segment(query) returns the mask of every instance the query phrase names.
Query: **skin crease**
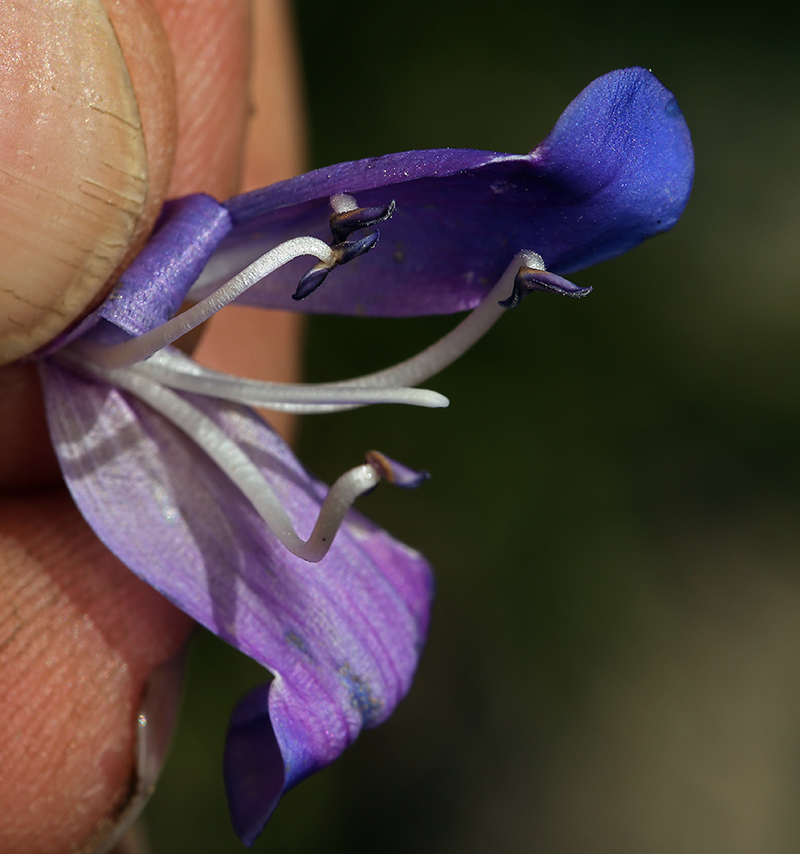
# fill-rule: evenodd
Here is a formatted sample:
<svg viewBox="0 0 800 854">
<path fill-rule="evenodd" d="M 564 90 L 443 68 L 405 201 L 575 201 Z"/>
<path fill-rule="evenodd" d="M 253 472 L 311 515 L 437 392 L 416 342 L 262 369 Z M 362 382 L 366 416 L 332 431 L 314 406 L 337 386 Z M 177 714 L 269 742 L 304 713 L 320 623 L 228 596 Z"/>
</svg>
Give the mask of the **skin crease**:
<svg viewBox="0 0 800 854">
<path fill-rule="evenodd" d="M 49 854 L 86 849 L 125 803 L 134 765 L 134 719 L 149 672 L 179 651 L 191 628 L 189 620 L 119 563 L 97 540 L 81 518 L 63 487 L 47 437 L 40 391 L 32 366 L 19 363 L 0 368 L 0 754 L 0 850 L 5 854 Z M 302 159 L 298 90 L 286 4 L 280 0 L 257 0 L 252 31 L 246 0 L 109 0 L 107 7 L 126 60 L 144 126 L 150 170 L 150 191 L 135 242 L 143 238 L 163 198 L 202 190 L 221 198 L 298 173 Z M 295 379 L 298 373 L 299 325 L 294 317 L 231 307 L 211 321 L 195 355 L 209 366 L 265 379 Z M 256 44 L 248 97 L 250 32 Z"/>
</svg>

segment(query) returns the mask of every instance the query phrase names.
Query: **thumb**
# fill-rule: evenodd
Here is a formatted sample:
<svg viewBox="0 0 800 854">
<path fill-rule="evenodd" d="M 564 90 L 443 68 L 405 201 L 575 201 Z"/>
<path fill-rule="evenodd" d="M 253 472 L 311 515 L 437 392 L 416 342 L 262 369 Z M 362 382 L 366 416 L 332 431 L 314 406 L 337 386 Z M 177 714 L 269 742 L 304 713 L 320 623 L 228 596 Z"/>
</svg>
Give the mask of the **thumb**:
<svg viewBox="0 0 800 854">
<path fill-rule="evenodd" d="M 113 24 L 100 0 L 11 5 L 4 10 L 4 23 L 0 37 L 3 73 L 0 77 L 0 204 L 6 214 L 0 221 L 0 251 L 4 260 L 0 274 L 0 364 L 26 355 L 54 337 L 103 296 L 114 273 L 145 238 L 165 194 L 174 153 L 176 126 L 171 54 L 155 13 L 143 4 L 112 4 Z M 137 102 L 133 87 L 152 96 Z M 129 46 L 123 54 L 119 39 Z"/>
</svg>

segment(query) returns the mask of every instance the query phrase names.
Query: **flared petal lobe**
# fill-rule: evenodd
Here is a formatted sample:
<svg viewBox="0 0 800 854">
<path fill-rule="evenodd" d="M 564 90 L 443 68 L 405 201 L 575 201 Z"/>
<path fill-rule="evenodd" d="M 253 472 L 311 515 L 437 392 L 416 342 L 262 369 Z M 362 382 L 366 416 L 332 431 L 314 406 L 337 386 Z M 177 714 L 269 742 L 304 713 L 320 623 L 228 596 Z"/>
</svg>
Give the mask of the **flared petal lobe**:
<svg viewBox="0 0 800 854">
<path fill-rule="evenodd" d="M 284 790 L 334 759 L 367 726 L 382 722 L 408 690 L 426 636 L 432 591 L 431 572 L 423 558 L 351 510 L 328 555 L 316 565 L 294 557 L 280 544 L 235 485 L 201 450 L 165 419 L 117 388 L 73 374 L 50 359 L 41 364 L 50 430 L 65 479 L 82 514 L 106 546 L 131 569 L 204 626 L 271 670 L 275 678 L 268 691 L 268 718 L 256 721 L 255 734 L 275 740 L 271 748 L 257 754 L 266 761 L 254 786 L 233 745 L 228 758 L 231 810 L 239 832 L 252 842 Z M 251 410 L 190 395 L 182 395 L 243 448 L 269 481 L 302 535 L 308 535 L 327 489 L 304 472 L 286 445 Z"/>
<path fill-rule="evenodd" d="M 625 252 L 647 238 L 673 227 L 684 210 L 690 193 L 694 170 L 693 151 L 688 128 L 674 96 L 650 73 L 638 68 L 610 73 L 594 83 L 569 105 L 547 138 L 533 152 L 543 184 L 552 188 L 552 203 L 544 206 L 551 216 L 553 241 L 547 247 L 554 260 L 547 265 L 560 273 L 567 273 Z"/>
<path fill-rule="evenodd" d="M 311 298 L 292 304 L 290 296 L 309 263 L 298 259 L 243 295 L 241 302 L 313 312 L 399 316 L 452 312 L 476 306 L 518 250 L 538 251 L 549 269 L 563 274 L 615 256 L 675 224 L 688 200 L 694 172 L 693 152 L 688 128 L 673 95 L 646 69 L 632 68 L 613 72 L 593 82 L 569 106 L 547 139 L 527 156 L 454 149 L 409 152 L 353 162 L 319 170 L 227 201 L 233 227 L 212 257 L 193 295 L 203 296 L 271 246 L 302 233 L 329 240 L 329 198 L 338 192 L 352 194 L 362 206 L 381 206 L 395 199 L 398 208 L 390 220 L 381 225 L 381 241 L 374 250 L 337 270 Z"/>
</svg>

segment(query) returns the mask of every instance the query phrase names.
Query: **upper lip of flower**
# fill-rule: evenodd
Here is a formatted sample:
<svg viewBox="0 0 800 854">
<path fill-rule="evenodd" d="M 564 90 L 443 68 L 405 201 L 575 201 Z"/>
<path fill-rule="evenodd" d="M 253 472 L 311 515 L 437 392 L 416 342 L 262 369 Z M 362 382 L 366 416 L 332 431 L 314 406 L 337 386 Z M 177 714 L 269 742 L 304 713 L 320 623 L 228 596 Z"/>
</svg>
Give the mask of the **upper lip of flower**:
<svg viewBox="0 0 800 854">
<path fill-rule="evenodd" d="M 647 70 L 619 70 L 597 80 L 575 99 L 542 144 L 525 156 L 458 150 L 409 152 L 331 167 L 220 203 L 201 195 L 168 204 L 157 231 L 103 306 L 39 354 L 51 432 L 67 483 L 90 526 L 129 567 L 199 621 L 275 672 L 272 686 L 247 698 L 233 719 L 225 765 L 235 829 L 248 842 L 256 837 L 284 789 L 335 757 L 365 726 L 384 719 L 407 690 L 427 631 L 432 576 L 425 560 L 360 517 L 350 513 L 325 560 L 314 569 L 294 555 L 319 560 L 320 550 L 306 552 L 287 515 L 270 509 L 276 500 L 303 526 L 318 515 L 325 490 L 299 467 L 287 447 L 252 413 L 241 406 L 163 387 L 164 376 L 199 375 L 200 388 L 234 381 L 207 374 L 168 351 L 141 367 L 115 369 L 96 364 L 101 347 L 145 338 L 175 314 L 187 294 L 201 300 L 267 250 L 305 234 L 303 246 L 328 266 L 341 263 L 329 280 L 299 303 L 290 299 L 309 261 L 292 260 L 239 295 L 241 303 L 308 311 L 401 315 L 460 311 L 481 304 L 499 278 L 500 289 L 440 347 L 395 369 L 354 382 L 334 384 L 321 406 L 358 404 L 357 395 L 415 384 L 470 343 L 493 318 L 499 298 L 513 305 L 530 289 L 550 289 L 575 295 L 585 292 L 560 278 L 568 272 L 618 254 L 676 223 L 688 199 L 694 171 L 689 132 L 671 94 Z M 334 509 L 341 518 L 353 496 L 383 474 L 413 486 L 414 474 L 376 455 L 352 476 L 358 481 Z M 372 227 L 392 199 L 398 209 L 384 226 L 379 248 L 359 256 L 340 248 L 350 226 Z M 330 223 L 331 197 L 338 217 L 357 204 L 378 211 Z M 247 484 L 261 478 L 272 492 L 263 509 Z M 327 528 L 316 538 L 322 551 L 331 545 Z M 259 390 L 243 383 L 237 401 Z M 334 250 L 324 245 L 332 224 Z"/>
</svg>

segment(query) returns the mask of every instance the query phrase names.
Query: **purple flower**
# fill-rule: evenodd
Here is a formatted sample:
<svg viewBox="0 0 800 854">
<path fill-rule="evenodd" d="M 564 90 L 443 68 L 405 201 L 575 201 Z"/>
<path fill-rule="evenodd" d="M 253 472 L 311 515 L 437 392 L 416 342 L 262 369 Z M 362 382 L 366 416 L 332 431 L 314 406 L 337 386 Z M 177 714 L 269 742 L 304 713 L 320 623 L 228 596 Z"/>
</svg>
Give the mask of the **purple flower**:
<svg viewBox="0 0 800 854">
<path fill-rule="evenodd" d="M 244 698 L 232 716 L 226 749 L 225 776 L 234 828 L 248 845 L 259 835 L 283 791 L 333 760 L 361 731 L 386 719 L 409 687 L 426 635 L 432 591 L 431 571 L 424 559 L 349 508 L 381 479 L 415 487 L 423 477 L 373 451 L 329 490 L 305 472 L 276 434 L 247 407 L 253 405 L 300 412 L 323 412 L 380 402 L 402 402 L 435 407 L 448 402 L 434 392 L 412 388 L 458 357 L 508 308 L 533 289 L 578 296 L 588 293 L 562 278 L 568 272 L 614 256 L 674 224 L 686 205 L 692 182 L 693 158 L 689 132 L 673 96 L 646 70 L 635 68 L 610 73 L 591 84 L 566 110 L 545 142 L 524 156 L 451 149 L 398 154 L 334 166 L 219 203 L 203 195 L 168 204 L 155 233 L 103 306 L 39 355 L 52 438 L 68 485 L 83 515 L 103 542 L 135 572 L 199 622 L 271 670 L 275 679 Z M 441 341 L 406 362 L 370 376 L 318 386 L 259 383 L 204 370 L 168 344 L 234 298 L 244 304 L 312 311 L 395 316 L 475 310 Z M 196 306 L 174 317 L 187 294 Z"/>
</svg>

